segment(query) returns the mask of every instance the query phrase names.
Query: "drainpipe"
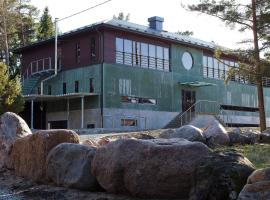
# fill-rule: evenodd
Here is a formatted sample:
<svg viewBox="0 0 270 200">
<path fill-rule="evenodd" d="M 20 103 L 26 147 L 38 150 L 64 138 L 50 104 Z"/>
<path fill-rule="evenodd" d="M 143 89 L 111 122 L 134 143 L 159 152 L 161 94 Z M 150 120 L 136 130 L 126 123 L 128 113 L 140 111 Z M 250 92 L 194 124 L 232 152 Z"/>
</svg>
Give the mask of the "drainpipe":
<svg viewBox="0 0 270 200">
<path fill-rule="evenodd" d="M 101 96 L 100 101 L 101 117 L 101 128 L 104 128 L 104 33 L 100 32 L 97 27 L 96 30 L 98 33 L 100 37 L 99 36 L 100 40 L 100 48 L 103 48 L 100 50 L 101 60 L 101 67 L 100 71 L 101 75 L 101 88 L 100 86 L 101 90 L 100 95 Z"/>
<path fill-rule="evenodd" d="M 57 68 L 57 57 L 58 43 L 57 45 L 58 41 L 58 18 L 55 18 L 55 61 L 54 59 L 55 66 L 54 75 L 51 76 L 46 78 L 45 79 L 41 81 L 41 95 L 45 94 L 44 93 L 44 82 L 57 76 L 58 69 Z"/>
</svg>

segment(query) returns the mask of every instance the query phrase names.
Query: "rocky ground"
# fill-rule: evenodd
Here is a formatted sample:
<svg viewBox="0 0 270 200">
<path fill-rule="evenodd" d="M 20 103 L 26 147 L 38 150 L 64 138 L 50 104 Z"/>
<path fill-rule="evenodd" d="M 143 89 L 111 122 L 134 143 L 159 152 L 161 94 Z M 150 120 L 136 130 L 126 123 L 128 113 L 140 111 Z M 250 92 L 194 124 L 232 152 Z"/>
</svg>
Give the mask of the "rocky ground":
<svg viewBox="0 0 270 200">
<path fill-rule="evenodd" d="M 137 200 L 139 199 L 120 195 L 114 195 L 103 192 L 86 192 L 78 190 L 73 189 L 69 189 L 61 187 L 58 187 L 51 185 L 38 184 L 28 180 L 15 176 L 13 172 L 8 170 L 4 170 L 0 172 L 0 200 L 59 200 L 76 200 L 74 199 L 83 200 Z"/>
</svg>

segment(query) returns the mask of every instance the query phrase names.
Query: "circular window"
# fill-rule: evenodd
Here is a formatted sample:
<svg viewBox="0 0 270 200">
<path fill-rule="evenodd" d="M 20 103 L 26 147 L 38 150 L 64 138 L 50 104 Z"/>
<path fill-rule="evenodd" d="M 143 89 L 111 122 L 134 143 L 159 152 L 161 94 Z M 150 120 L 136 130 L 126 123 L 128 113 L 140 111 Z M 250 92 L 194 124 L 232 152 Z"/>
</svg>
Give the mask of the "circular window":
<svg viewBox="0 0 270 200">
<path fill-rule="evenodd" d="M 182 63 L 185 69 L 190 70 L 193 66 L 193 58 L 191 54 L 192 53 L 186 52 L 184 52 L 182 56 Z"/>
</svg>

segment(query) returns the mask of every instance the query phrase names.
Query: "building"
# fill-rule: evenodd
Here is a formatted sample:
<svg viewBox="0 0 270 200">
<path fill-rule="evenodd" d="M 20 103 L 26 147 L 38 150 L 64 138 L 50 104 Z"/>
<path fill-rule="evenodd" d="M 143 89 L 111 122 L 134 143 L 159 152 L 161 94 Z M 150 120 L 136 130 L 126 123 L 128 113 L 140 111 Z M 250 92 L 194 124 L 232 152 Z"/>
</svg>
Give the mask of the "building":
<svg viewBox="0 0 270 200">
<path fill-rule="evenodd" d="M 223 55 L 221 63 L 213 57 L 214 51 L 217 47 L 215 44 L 162 30 L 163 18 L 157 17 L 148 18 L 149 27 L 115 19 L 86 26 L 63 34 L 58 37 L 58 67 L 55 71 L 54 62 L 54 38 L 39 42 L 17 49 L 16 53 L 21 55 L 23 86 L 23 92 L 26 103 L 25 110 L 21 114 L 33 128 L 101 128 L 153 129 L 174 126 L 179 126 L 191 120 L 195 114 L 214 114 L 228 124 L 239 126 L 257 126 L 259 122 L 258 113 L 258 106 L 256 86 L 247 77 L 235 76 L 228 85 L 223 82 L 230 67 L 239 67 L 235 56 Z M 269 81 L 266 77 L 263 81 L 266 107 L 267 122 L 269 126 L 270 105 Z"/>
</svg>

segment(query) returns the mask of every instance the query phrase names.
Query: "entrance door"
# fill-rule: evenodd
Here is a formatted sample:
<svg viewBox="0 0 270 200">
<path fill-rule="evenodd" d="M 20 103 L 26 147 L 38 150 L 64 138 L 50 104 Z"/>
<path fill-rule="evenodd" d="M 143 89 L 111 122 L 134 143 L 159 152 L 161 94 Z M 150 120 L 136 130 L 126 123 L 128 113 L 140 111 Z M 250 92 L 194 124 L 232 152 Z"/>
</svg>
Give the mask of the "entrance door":
<svg viewBox="0 0 270 200">
<path fill-rule="evenodd" d="M 190 108 L 196 101 L 196 95 L 195 91 L 184 89 L 182 91 L 182 112 L 183 112 Z M 191 112 L 194 112 L 195 111 L 195 107 L 194 106 L 191 110 Z"/>
</svg>

